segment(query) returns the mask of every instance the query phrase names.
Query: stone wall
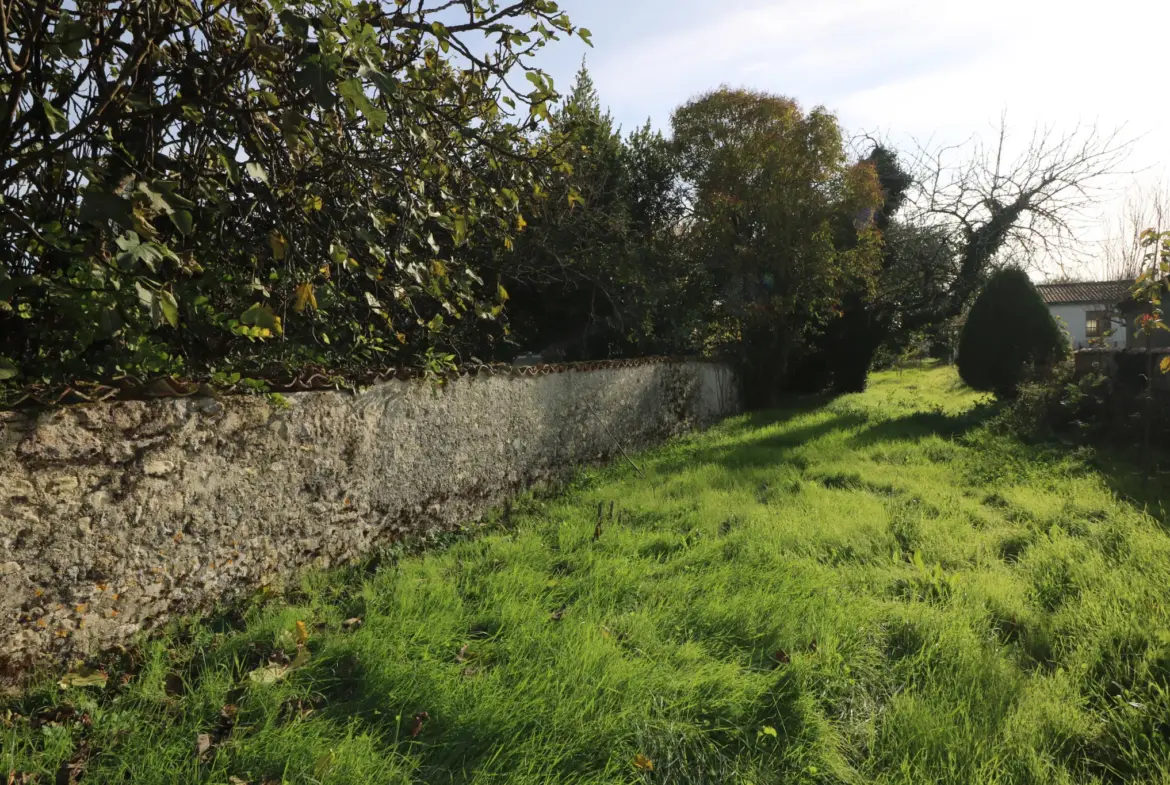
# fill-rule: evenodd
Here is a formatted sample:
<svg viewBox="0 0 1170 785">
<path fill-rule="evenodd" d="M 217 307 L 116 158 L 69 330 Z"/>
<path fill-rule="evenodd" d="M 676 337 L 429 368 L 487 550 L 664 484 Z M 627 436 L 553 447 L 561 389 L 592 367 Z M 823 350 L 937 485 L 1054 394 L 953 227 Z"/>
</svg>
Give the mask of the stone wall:
<svg viewBox="0 0 1170 785">
<path fill-rule="evenodd" d="M 38 413 L 0 412 L 0 673 L 14 674 L 41 658 L 59 660 L 119 644 L 172 615 L 208 608 L 214 601 L 288 579 L 304 566 L 329 566 L 352 560 L 381 544 L 470 521 L 517 490 L 581 464 L 613 458 L 619 450 L 646 446 L 738 410 L 733 373 L 718 364 L 679 362 L 534 375 L 476 375 L 439 387 L 420 381 L 390 381 L 357 395 L 329 391 L 289 395 L 287 409 L 264 398 L 186 398 L 85 405 Z"/>
</svg>

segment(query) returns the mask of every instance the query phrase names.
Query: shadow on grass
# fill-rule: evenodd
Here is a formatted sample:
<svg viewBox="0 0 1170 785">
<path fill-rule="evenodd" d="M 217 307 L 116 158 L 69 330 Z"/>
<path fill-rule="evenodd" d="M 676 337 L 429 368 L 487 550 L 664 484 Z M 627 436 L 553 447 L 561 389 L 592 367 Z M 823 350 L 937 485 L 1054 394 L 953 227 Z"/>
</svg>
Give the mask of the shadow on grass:
<svg viewBox="0 0 1170 785">
<path fill-rule="evenodd" d="M 850 439 L 850 446 L 861 448 L 883 443 L 902 441 L 916 441 L 935 436 L 951 439 L 961 437 L 984 425 L 1000 411 L 1000 406 L 993 404 L 980 404 L 969 410 L 961 413 L 931 412 L 919 412 L 895 419 L 883 419 Z"/>
<path fill-rule="evenodd" d="M 1124 451 L 1114 447 L 1097 449 L 1091 462 L 1094 469 L 1100 474 L 1114 494 L 1155 519 L 1164 528 L 1170 529 L 1170 510 L 1166 509 L 1170 501 L 1170 454 L 1159 452 L 1154 459 L 1148 472 L 1140 463 L 1140 448 L 1136 447 L 1132 450 Z"/>
<path fill-rule="evenodd" d="M 739 438 L 736 444 L 694 449 L 655 464 L 659 474 L 669 474 L 702 464 L 718 464 L 731 471 L 759 469 L 786 464 L 795 464 L 802 469 L 806 467 L 802 456 L 792 454 L 794 450 L 841 433 L 852 433 L 845 444 L 851 448 L 871 447 L 882 443 L 913 442 L 932 437 L 959 438 L 982 426 L 1000 410 L 994 404 L 983 404 L 962 413 L 920 412 L 901 417 L 887 419 L 878 414 L 856 409 L 846 410 L 807 425 L 785 429 L 778 433 L 751 434 L 825 411 L 834 400 L 826 397 L 801 397 L 783 408 L 752 413 L 734 432 Z"/>
</svg>

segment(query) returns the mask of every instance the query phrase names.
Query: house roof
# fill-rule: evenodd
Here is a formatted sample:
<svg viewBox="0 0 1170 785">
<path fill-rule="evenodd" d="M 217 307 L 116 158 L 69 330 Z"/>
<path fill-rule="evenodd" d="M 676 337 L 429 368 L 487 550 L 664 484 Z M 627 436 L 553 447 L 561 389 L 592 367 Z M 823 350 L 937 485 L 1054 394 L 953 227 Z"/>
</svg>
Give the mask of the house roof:
<svg viewBox="0 0 1170 785">
<path fill-rule="evenodd" d="M 1117 281 L 1057 283 L 1051 284 L 1041 284 L 1036 287 L 1047 305 L 1071 304 L 1104 304 L 1113 305 L 1127 299 L 1134 284 L 1134 280 L 1119 280 Z"/>
</svg>

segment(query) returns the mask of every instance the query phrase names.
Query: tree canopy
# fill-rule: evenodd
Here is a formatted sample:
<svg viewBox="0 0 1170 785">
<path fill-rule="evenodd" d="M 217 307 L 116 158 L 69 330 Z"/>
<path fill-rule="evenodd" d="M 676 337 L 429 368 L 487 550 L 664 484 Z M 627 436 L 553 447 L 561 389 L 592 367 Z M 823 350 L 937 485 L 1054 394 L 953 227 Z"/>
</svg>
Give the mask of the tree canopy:
<svg viewBox="0 0 1170 785">
<path fill-rule="evenodd" d="M 448 372 L 459 364 L 535 354 L 548 361 L 685 353 L 724 357 L 739 363 L 753 403 L 769 403 L 786 388 L 860 390 L 880 348 L 894 352 L 924 331 L 944 332 L 1004 260 L 1063 241 L 1088 189 L 1125 151 L 1114 134 L 1037 135 L 1026 155 L 1010 164 L 999 147 L 975 148 L 960 165 L 921 149 L 909 156 L 880 141 L 853 148 L 832 112 L 771 93 L 721 88 L 695 97 L 673 112 L 669 131 L 618 128 L 584 65 L 564 99 L 534 59 L 544 47 L 570 35 L 590 40 L 551 0 L 41 0 L 5 4 L 0 79 L 0 404 L 14 387 L 171 376 L 229 384 L 305 371 L 352 379 L 392 365 Z"/>
<path fill-rule="evenodd" d="M 712 342 L 732 343 L 744 350 L 748 373 L 761 375 L 752 382 L 765 399 L 779 390 L 785 379 L 791 357 L 816 330 L 838 315 L 843 294 L 857 286 L 870 287 L 880 259 L 880 233 L 873 222 L 883 197 L 875 166 L 868 162 L 850 163 L 836 118 L 821 107 L 806 113 L 791 99 L 753 91 L 722 89 L 696 98 L 679 108 L 673 116 L 674 139 L 691 210 L 686 230 L 689 246 L 703 263 L 711 282 Z"/>
<path fill-rule="evenodd" d="M 12 6 L 6 18 L 0 74 L 0 249 L 0 353 L 27 378 L 207 373 L 219 365 L 245 370 L 306 363 L 349 369 L 411 361 L 425 349 L 452 344 L 458 323 L 491 322 L 501 316 L 507 292 L 468 264 L 467 248 L 505 245 L 524 228 L 521 201 L 542 193 L 556 163 L 556 137 L 536 132 L 556 98 L 552 80 L 531 66 L 531 57 L 550 41 L 573 34 L 588 39 L 551 0 L 386 3 L 331 0 L 44 0 Z"/>
</svg>

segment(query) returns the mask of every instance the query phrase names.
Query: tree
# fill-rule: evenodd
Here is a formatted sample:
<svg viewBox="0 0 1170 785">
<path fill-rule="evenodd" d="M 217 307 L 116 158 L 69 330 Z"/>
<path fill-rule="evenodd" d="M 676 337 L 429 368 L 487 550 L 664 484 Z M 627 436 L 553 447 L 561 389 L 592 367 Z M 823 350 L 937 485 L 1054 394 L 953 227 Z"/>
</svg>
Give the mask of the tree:
<svg viewBox="0 0 1170 785">
<path fill-rule="evenodd" d="M 970 310 L 961 334 L 957 362 L 959 373 L 964 382 L 974 389 L 993 392 L 1000 398 L 1013 398 L 1019 385 L 1035 372 L 1043 372 L 1068 354 L 1068 342 L 1026 272 L 1016 267 L 1007 267 L 994 273 Z"/>
<path fill-rule="evenodd" d="M 248 371 L 310 363 L 348 369 L 401 361 L 457 340 L 456 324 L 498 321 L 507 294 L 467 264 L 468 249 L 509 243 L 523 225 L 521 198 L 548 188 L 557 140 L 536 132 L 556 95 L 552 81 L 529 63 L 539 48 L 565 34 L 588 38 L 549 0 L 385 3 L 342 0 L 5 0 L 0 76 L 0 354 L 27 379 L 94 379 L 126 374 L 208 373 L 214 367 Z"/>
<path fill-rule="evenodd" d="M 977 138 L 965 145 L 930 149 L 920 146 L 912 167 L 916 184 L 909 192 L 904 218 L 909 224 L 943 229 L 951 235 L 956 254 L 956 268 L 942 312 L 920 314 L 915 321 L 922 323 L 952 318 L 962 313 L 994 267 L 1009 264 L 1032 266 L 1076 247 L 1083 213 L 1099 198 L 1102 179 L 1116 172 L 1128 154 L 1131 144 L 1119 133 L 1079 127 L 1062 134 L 1037 127 L 1019 154 L 1013 156 L 1008 125 L 1001 119 L 993 145 L 985 145 Z"/>
<path fill-rule="evenodd" d="M 753 403 L 769 403 L 784 385 L 793 356 L 812 333 L 837 314 L 842 295 L 871 280 L 880 256 L 880 237 L 873 225 L 874 212 L 882 200 L 876 170 L 868 164 L 849 165 L 837 120 L 823 108 L 804 113 L 793 100 L 760 92 L 724 89 L 700 96 L 677 109 L 671 120 L 691 212 L 685 230 L 690 253 L 705 263 L 712 294 L 709 308 L 713 343 L 722 345 L 740 357 Z"/>
<path fill-rule="evenodd" d="M 609 354 L 614 333 L 621 334 L 623 293 L 621 268 L 626 257 L 629 228 L 623 141 L 611 115 L 603 110 L 591 76 L 583 62 L 565 102 L 553 111 L 548 136 L 560 144 L 565 177 L 552 188 L 549 197 L 526 200 L 527 228 L 517 240 L 514 252 L 499 255 L 497 264 L 512 296 L 512 331 L 514 341 L 524 348 L 541 350 L 549 359 L 588 359 Z"/>
<path fill-rule="evenodd" d="M 1118 133 L 1103 133 L 1093 128 L 1077 128 L 1064 135 L 1037 128 L 1019 155 L 1011 155 L 1012 141 L 1005 122 L 1001 122 L 990 147 L 977 138 L 965 144 L 932 149 L 923 145 L 893 161 L 911 176 L 903 203 L 885 211 L 891 221 L 884 230 L 885 250 L 875 293 L 859 315 L 852 306 L 854 328 L 846 344 L 850 353 L 847 357 L 838 345 L 830 345 L 830 355 L 820 359 L 821 369 L 834 368 L 833 355 L 851 360 L 850 370 L 822 371 L 822 376 L 844 392 L 864 387 L 862 368 L 870 367 L 880 345 L 890 354 L 899 354 L 912 337 L 930 333 L 935 345 L 949 345 L 948 328 L 960 317 L 993 271 L 1012 263 L 1035 266 L 1074 249 L 1085 209 L 1097 199 L 1103 178 L 1119 169 L 1130 146 Z"/>
<path fill-rule="evenodd" d="M 874 167 L 881 190 L 881 206 L 874 214 L 873 226 L 882 236 L 881 260 L 873 282 L 861 279 L 855 289 L 846 293 L 842 301 L 840 318 L 831 321 L 820 335 L 813 340 L 798 376 L 798 384 L 806 390 L 819 391 L 832 387 L 836 392 L 859 392 L 864 390 L 875 352 L 895 325 L 898 307 L 904 303 L 906 294 L 900 283 L 917 259 L 913 247 L 901 233 L 893 218 L 904 202 L 906 192 L 913 180 L 902 166 L 896 151 L 877 143 L 862 163 Z"/>
<path fill-rule="evenodd" d="M 512 253 L 499 254 L 496 262 L 511 294 L 510 325 L 514 342 L 522 348 L 539 351 L 547 359 L 585 360 L 623 356 L 674 353 L 692 346 L 697 333 L 701 278 L 687 271 L 678 232 L 683 209 L 679 186 L 677 158 L 669 141 L 647 124 L 624 137 L 604 108 L 584 64 L 564 104 L 554 111 L 549 133 L 560 138 L 568 176 L 529 210 L 529 224 Z"/>
<path fill-rule="evenodd" d="M 1128 193 L 1120 212 L 1107 227 L 1107 235 L 1102 247 L 1102 273 L 1106 280 L 1125 280 L 1136 279 L 1149 269 L 1143 238 L 1148 229 L 1157 234 L 1170 227 L 1170 183 L 1156 183 L 1136 187 Z"/>
</svg>

